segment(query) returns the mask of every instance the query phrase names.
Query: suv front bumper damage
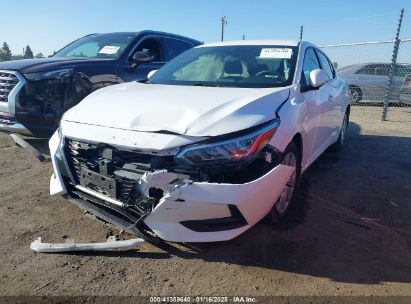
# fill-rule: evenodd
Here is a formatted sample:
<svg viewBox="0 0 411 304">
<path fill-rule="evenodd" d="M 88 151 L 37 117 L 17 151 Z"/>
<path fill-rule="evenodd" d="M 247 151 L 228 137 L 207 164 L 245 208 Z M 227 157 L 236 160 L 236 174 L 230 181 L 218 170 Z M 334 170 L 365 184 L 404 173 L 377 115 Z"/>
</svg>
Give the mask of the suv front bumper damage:
<svg viewBox="0 0 411 304">
<path fill-rule="evenodd" d="M 50 148 L 54 172 L 50 182 L 50 194 L 68 195 L 71 200 L 97 217 L 132 232 L 156 236 L 166 241 L 177 242 L 209 242 L 230 240 L 247 230 L 262 219 L 269 212 L 280 195 L 295 168 L 279 164 L 262 176 L 250 182 L 239 184 L 200 182 L 193 182 L 186 176 L 165 170 L 157 170 L 153 172 L 146 172 L 138 183 L 141 191 L 148 198 L 150 188 L 162 189 L 163 194 L 156 205 L 148 212 L 140 217 L 136 217 L 129 210 L 130 205 L 102 195 L 79 185 L 71 186 L 63 175 L 65 161 L 64 156 L 59 154 L 60 138 L 57 131 L 50 140 Z"/>
</svg>

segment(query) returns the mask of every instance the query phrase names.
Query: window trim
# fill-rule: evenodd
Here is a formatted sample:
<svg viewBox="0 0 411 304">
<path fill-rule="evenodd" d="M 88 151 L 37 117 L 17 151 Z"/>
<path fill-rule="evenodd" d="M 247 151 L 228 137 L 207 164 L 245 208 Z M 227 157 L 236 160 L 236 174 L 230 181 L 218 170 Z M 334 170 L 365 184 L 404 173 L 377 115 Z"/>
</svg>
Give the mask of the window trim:
<svg viewBox="0 0 411 304">
<path fill-rule="evenodd" d="M 313 88 L 311 85 L 307 86 L 305 82 L 303 84 L 303 80 L 305 80 L 304 69 L 304 64 L 306 57 L 307 54 L 306 54 L 309 49 L 310 51 L 310 49 L 314 51 L 315 58 L 317 59 L 317 64 L 318 62 L 319 67 L 321 67 L 321 65 L 320 61 L 316 52 L 316 48 L 310 46 L 305 49 L 304 56 L 302 63 L 301 71 L 300 88 L 300 92 L 303 93 L 310 91 L 318 90 L 320 88 Z"/>
<path fill-rule="evenodd" d="M 333 78 L 330 78 L 327 82 L 327 83 L 332 81 L 335 80 L 336 76 L 335 70 L 330 61 L 328 57 L 325 53 L 320 50 L 316 48 L 315 51 L 323 55 L 328 63 L 332 72 L 332 74 Z M 320 64 L 321 69 L 325 71 L 323 67 L 320 59 L 318 54 L 317 53 L 317 57 Z"/>
</svg>

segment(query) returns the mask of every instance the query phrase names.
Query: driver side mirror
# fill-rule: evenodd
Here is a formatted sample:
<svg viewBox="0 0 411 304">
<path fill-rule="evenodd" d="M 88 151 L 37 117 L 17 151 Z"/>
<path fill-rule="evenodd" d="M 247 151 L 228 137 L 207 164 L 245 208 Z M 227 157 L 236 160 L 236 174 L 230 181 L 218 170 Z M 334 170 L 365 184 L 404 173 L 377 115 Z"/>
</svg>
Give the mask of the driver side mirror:
<svg viewBox="0 0 411 304">
<path fill-rule="evenodd" d="M 136 68 L 139 64 L 144 63 L 148 63 L 153 61 L 155 57 L 146 52 L 141 51 L 137 51 L 133 56 L 132 60 L 133 62 L 131 66 L 131 70 L 132 69 Z"/>
<path fill-rule="evenodd" d="M 141 51 L 137 51 L 133 56 L 133 62 L 138 64 L 139 63 L 148 63 L 153 61 L 155 57 L 146 52 Z"/>
<path fill-rule="evenodd" d="M 318 88 L 320 87 L 328 81 L 328 75 L 321 69 L 315 69 L 310 72 L 310 83 L 313 89 L 314 88 Z"/>
</svg>

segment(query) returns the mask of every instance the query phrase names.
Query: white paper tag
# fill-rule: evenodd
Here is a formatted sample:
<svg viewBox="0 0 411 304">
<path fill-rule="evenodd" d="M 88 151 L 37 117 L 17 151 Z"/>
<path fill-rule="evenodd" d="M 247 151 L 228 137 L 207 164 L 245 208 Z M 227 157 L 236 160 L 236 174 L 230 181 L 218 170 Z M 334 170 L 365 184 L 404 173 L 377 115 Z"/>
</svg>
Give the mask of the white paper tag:
<svg viewBox="0 0 411 304">
<path fill-rule="evenodd" d="M 267 58 L 286 59 L 290 59 L 292 55 L 292 49 L 288 48 L 262 48 L 261 52 L 260 53 L 260 58 Z"/>
<path fill-rule="evenodd" d="M 112 46 L 106 45 L 108 46 L 105 46 L 97 53 L 102 54 L 116 54 L 117 52 L 120 48 L 119 46 Z"/>
</svg>

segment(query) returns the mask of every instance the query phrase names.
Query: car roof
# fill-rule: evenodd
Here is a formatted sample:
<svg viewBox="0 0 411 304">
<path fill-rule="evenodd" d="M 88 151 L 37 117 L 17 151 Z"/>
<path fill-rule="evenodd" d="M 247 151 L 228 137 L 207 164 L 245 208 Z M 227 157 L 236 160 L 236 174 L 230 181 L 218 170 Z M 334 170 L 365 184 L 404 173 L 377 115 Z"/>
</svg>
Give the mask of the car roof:
<svg viewBox="0 0 411 304">
<path fill-rule="evenodd" d="M 251 45 L 249 46 L 256 45 L 263 45 L 284 46 L 298 46 L 300 42 L 299 41 L 291 40 L 239 40 L 235 41 L 230 41 L 218 42 L 208 43 L 201 46 L 199 47 L 208 47 L 229 46 L 237 46 L 246 45 L 244 46 Z"/>
<path fill-rule="evenodd" d="M 171 33 L 159 31 L 151 30 L 141 30 L 143 31 L 129 32 L 119 32 L 99 33 L 93 33 L 85 36 L 98 35 L 125 35 L 136 36 L 140 34 L 149 35 L 159 35 L 176 38 L 188 41 L 191 41 L 194 45 L 198 45 L 203 43 L 201 42 L 192 38 Z"/>
</svg>

